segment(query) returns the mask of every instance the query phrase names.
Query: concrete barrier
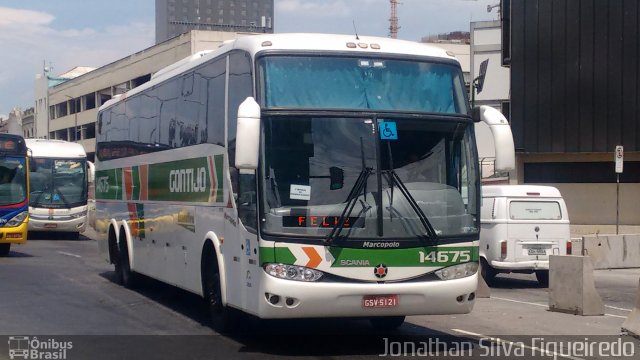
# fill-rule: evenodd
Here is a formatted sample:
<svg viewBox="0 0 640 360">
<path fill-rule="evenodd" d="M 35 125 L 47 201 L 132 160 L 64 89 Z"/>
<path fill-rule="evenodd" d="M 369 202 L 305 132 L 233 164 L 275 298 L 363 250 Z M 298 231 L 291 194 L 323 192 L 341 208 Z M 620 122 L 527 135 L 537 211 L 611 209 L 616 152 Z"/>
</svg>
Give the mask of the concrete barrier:
<svg viewBox="0 0 640 360">
<path fill-rule="evenodd" d="M 570 255 L 583 255 L 582 250 L 583 252 L 583 240 L 580 236 L 580 238 L 572 238 L 570 239 L 572 248 L 572 254 Z"/>
<path fill-rule="evenodd" d="M 600 269 L 636 268 L 640 268 L 640 235 L 591 235 L 583 237 L 582 244 L 584 251 L 583 255 L 587 255 L 592 258 L 594 269 Z"/>
<path fill-rule="evenodd" d="M 585 316 L 604 314 L 604 305 L 600 296 L 596 290 L 593 277 L 593 266 L 590 258 L 585 256 L 567 255 L 568 256 L 556 255 L 551 255 L 549 263 L 550 276 L 549 291 L 549 311 L 568 313 Z"/>
<path fill-rule="evenodd" d="M 637 338 L 640 338 L 640 284 L 639 286 L 636 298 L 636 303 L 635 307 L 632 312 L 627 318 L 622 325 L 622 331 L 628 333 L 628 334 Z"/>
</svg>

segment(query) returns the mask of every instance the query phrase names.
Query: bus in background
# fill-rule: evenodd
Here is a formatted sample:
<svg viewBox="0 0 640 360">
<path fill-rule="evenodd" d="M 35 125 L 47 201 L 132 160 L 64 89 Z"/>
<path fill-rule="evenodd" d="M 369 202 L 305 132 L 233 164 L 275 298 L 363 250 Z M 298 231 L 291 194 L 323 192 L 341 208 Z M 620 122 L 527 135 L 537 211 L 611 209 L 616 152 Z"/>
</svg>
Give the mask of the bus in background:
<svg viewBox="0 0 640 360">
<path fill-rule="evenodd" d="M 50 231 L 70 233 L 72 237 L 77 239 L 80 233 L 85 230 L 87 219 L 88 185 L 88 169 L 86 153 L 82 145 L 75 143 L 58 140 L 34 139 L 26 139 L 27 147 L 31 150 L 32 162 L 30 169 L 30 193 L 29 210 L 30 218 L 29 231 Z"/>
<path fill-rule="evenodd" d="M 20 136 L 0 133 L 0 256 L 7 256 L 10 250 L 11 244 L 24 244 L 27 240 L 27 236 L 29 216 L 28 211 L 28 172 L 29 160 L 24 139 Z"/>
<path fill-rule="evenodd" d="M 87 161 L 88 169 L 88 197 L 87 220 L 88 225 L 95 230 L 95 166 L 92 161 Z"/>
<path fill-rule="evenodd" d="M 381 38 L 315 34 L 273 34 L 245 37 L 226 43 L 214 51 L 198 53 L 157 73 L 147 83 L 105 103 L 98 112 L 96 160 L 96 218 L 99 248 L 106 261 L 114 264 L 118 281 L 132 287 L 138 272 L 203 296 L 207 300 L 215 327 L 223 331 L 233 324 L 235 309 L 263 318 L 368 317 L 374 327 L 390 329 L 400 326 L 407 315 L 468 313 L 473 307 L 478 279 L 480 212 L 480 182 L 473 121 L 486 121 L 500 145 L 511 138 L 509 125 L 500 113 L 483 107 L 471 111 L 459 62 L 442 50 L 425 44 Z M 496 167 L 513 168 L 514 154 L 500 153 Z"/>
</svg>

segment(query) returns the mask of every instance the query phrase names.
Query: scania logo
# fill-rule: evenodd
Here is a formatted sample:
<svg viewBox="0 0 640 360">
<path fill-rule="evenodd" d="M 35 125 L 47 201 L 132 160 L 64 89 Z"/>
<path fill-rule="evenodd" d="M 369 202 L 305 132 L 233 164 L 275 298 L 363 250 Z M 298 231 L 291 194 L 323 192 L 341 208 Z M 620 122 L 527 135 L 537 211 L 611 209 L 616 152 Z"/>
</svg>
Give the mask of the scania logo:
<svg viewBox="0 0 640 360">
<path fill-rule="evenodd" d="M 388 272 L 388 268 L 383 264 L 380 264 L 375 267 L 374 268 L 374 273 L 377 278 L 385 278 Z"/>
</svg>

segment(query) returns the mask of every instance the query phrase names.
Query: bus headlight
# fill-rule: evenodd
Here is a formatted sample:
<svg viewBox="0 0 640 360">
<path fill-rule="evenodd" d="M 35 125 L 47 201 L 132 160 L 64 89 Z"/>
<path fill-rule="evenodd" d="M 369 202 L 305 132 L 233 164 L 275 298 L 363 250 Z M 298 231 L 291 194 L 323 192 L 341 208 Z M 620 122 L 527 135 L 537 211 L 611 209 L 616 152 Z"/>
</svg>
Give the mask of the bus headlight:
<svg viewBox="0 0 640 360">
<path fill-rule="evenodd" d="M 5 223 L 4 227 L 16 227 L 22 224 L 27 217 L 29 212 L 25 211 L 18 214 Z"/>
<path fill-rule="evenodd" d="M 267 264 L 264 268 L 267 273 L 272 276 L 283 279 L 299 281 L 312 282 L 318 281 L 322 278 L 323 274 L 322 272 L 312 269 L 300 266 L 280 264 Z"/>
<path fill-rule="evenodd" d="M 77 219 L 78 218 L 85 217 L 87 215 L 87 211 L 83 211 L 78 213 L 68 215 L 73 219 Z"/>
<path fill-rule="evenodd" d="M 476 273 L 479 266 L 479 262 L 470 262 L 462 264 L 447 267 L 436 271 L 435 274 L 442 280 L 452 280 L 467 277 L 472 275 Z"/>
</svg>

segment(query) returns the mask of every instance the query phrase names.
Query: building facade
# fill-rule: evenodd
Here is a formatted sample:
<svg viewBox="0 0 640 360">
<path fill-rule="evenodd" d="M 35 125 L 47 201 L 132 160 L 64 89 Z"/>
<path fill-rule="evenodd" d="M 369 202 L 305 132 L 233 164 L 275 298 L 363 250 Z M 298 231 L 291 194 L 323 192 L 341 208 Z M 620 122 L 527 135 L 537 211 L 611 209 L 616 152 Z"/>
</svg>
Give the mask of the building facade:
<svg viewBox="0 0 640 360">
<path fill-rule="evenodd" d="M 274 0 L 156 0 L 156 44 L 191 30 L 202 30 L 236 32 L 273 33 Z"/>
<path fill-rule="evenodd" d="M 567 203 L 572 224 L 616 224 L 616 174 L 614 170 L 614 150 L 617 145 L 624 145 L 624 171 L 620 176 L 620 225 L 640 225 L 640 202 L 637 197 L 640 192 L 640 55 L 640 2 L 634 1 L 569 0 L 563 1 L 537 0 L 502 0 L 503 38 L 509 39 L 505 44 L 503 61 L 511 67 L 511 102 L 510 117 L 518 159 L 518 183 L 553 185 L 560 189 Z"/>
</svg>

